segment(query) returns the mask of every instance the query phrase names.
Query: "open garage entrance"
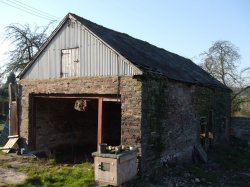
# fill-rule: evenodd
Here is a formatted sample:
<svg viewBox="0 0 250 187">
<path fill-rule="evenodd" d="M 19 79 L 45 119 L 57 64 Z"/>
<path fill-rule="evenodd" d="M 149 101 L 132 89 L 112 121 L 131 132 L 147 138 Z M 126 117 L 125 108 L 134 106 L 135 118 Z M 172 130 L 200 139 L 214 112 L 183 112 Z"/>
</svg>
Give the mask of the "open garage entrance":
<svg viewBox="0 0 250 187">
<path fill-rule="evenodd" d="M 100 97 L 73 96 L 69 95 L 58 96 L 44 95 L 34 95 L 31 100 L 32 104 L 31 126 L 32 137 L 30 137 L 33 149 L 45 151 L 47 155 L 51 156 L 61 162 L 80 162 L 87 159 L 91 159 L 91 153 L 97 150 L 98 143 L 106 143 L 109 145 L 119 145 L 121 137 L 121 104 L 119 100 L 110 98 Z"/>
</svg>

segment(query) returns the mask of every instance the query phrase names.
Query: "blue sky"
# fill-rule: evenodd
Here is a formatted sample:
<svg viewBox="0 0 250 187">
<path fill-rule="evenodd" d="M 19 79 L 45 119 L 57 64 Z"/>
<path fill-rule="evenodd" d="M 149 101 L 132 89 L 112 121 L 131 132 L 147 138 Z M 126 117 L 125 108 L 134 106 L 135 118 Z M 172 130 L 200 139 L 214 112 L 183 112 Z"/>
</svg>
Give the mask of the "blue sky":
<svg viewBox="0 0 250 187">
<path fill-rule="evenodd" d="M 238 47 L 241 55 L 241 60 L 240 69 L 250 66 L 250 0 L 153 0 L 128 0 L 124 1 L 114 0 L 47 0 L 17 0 L 39 10 L 43 11 L 54 16 L 59 22 L 69 12 L 71 12 L 104 26 L 118 31 L 126 33 L 132 36 L 146 41 L 157 46 L 191 59 L 196 63 L 200 63 L 200 59 L 199 54 L 209 48 L 215 40 L 228 40 Z M 27 13 L 5 4 L 10 1 L 16 2 L 16 0 L 0 0 L 0 66 L 7 62 L 7 55 L 4 54 L 11 48 L 8 43 L 3 41 L 4 35 L 4 28 L 12 23 L 29 24 L 41 26 L 48 24 L 49 20 L 38 17 Z"/>
</svg>

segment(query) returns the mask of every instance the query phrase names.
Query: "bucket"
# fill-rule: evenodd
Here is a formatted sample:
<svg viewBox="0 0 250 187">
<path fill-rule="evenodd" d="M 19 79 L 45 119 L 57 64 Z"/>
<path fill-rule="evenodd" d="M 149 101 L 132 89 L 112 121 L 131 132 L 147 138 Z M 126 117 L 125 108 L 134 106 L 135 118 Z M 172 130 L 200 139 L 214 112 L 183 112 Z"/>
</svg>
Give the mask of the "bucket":
<svg viewBox="0 0 250 187">
<path fill-rule="evenodd" d="M 106 149 L 107 145 L 106 143 L 101 143 L 103 144 L 99 144 L 98 147 L 98 152 L 101 153 L 106 153 Z"/>
</svg>

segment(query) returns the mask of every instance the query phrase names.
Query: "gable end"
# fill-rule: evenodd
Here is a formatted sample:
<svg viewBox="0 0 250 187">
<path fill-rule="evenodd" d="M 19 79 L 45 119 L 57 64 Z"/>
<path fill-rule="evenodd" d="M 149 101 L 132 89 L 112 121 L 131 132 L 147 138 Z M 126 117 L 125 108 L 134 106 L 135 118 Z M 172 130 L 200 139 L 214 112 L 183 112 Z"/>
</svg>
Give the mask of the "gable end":
<svg viewBox="0 0 250 187">
<path fill-rule="evenodd" d="M 42 49 L 20 75 L 20 79 L 33 79 L 37 80 L 66 77 L 62 75 L 69 74 L 71 78 L 73 76 L 121 76 L 142 74 L 142 71 L 106 43 L 86 27 L 69 14 L 60 26 L 60 28 L 57 28 L 54 35 L 49 37 L 52 38 L 47 41 Z M 78 57 L 73 53 L 66 58 L 63 51 L 64 50 L 74 49 L 78 47 L 79 51 Z M 64 72 L 67 68 L 70 73 Z M 65 64 L 65 59 L 68 60 Z"/>
</svg>

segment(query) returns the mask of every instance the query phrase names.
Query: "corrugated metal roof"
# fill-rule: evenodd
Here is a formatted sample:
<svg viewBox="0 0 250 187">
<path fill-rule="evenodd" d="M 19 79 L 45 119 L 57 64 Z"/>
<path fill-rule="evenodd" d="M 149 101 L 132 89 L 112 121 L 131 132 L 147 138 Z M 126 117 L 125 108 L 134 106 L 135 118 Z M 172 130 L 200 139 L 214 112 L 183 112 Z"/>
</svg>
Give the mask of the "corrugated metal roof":
<svg viewBox="0 0 250 187">
<path fill-rule="evenodd" d="M 159 48 L 145 41 L 140 40 L 132 37 L 124 33 L 118 32 L 104 27 L 71 13 L 69 13 L 60 24 L 66 23 L 67 19 L 71 16 L 81 23 L 97 36 L 109 45 L 115 50 L 140 69 L 145 72 L 146 71 L 157 73 L 167 77 L 174 80 L 195 84 L 198 84 L 210 87 L 216 88 L 229 89 L 189 59 L 185 58 L 161 48 Z M 59 25 L 57 29 L 50 38 L 53 38 L 60 28 Z M 29 66 L 20 74 L 21 78 Z M 48 45 L 49 39 L 45 45 Z"/>
</svg>

